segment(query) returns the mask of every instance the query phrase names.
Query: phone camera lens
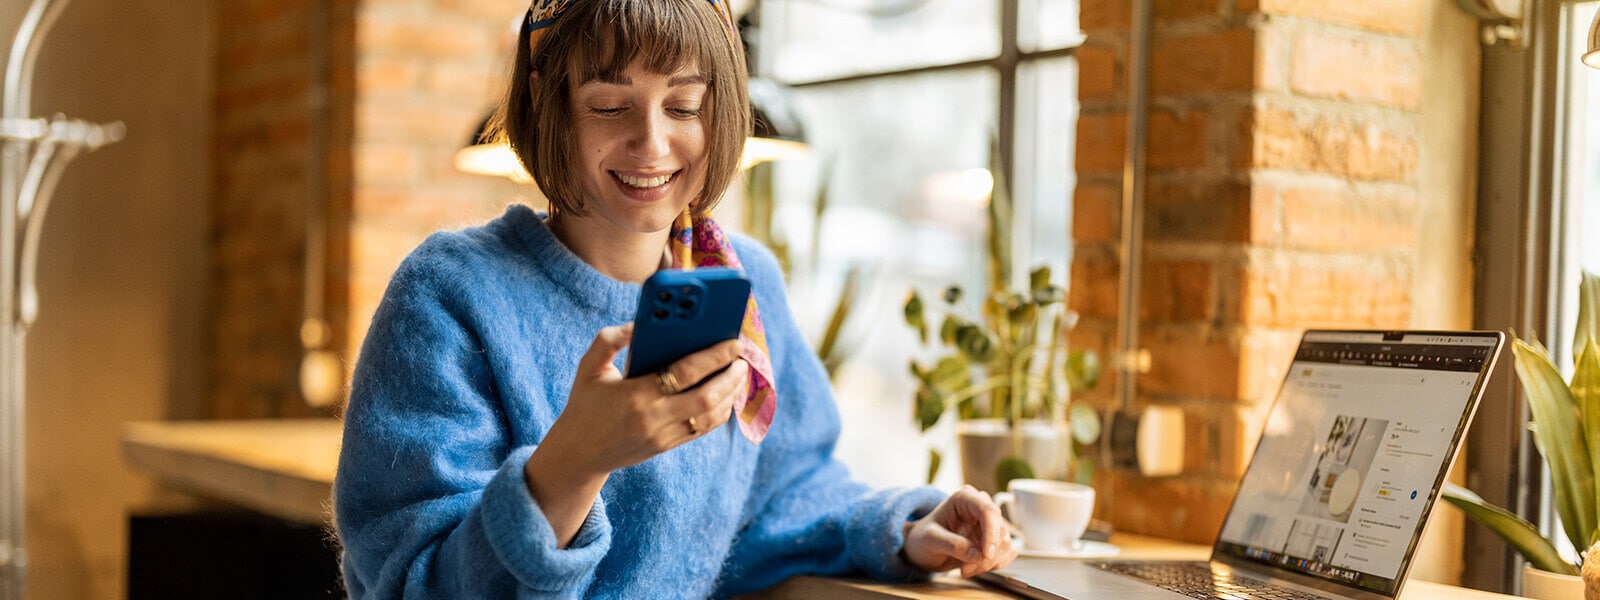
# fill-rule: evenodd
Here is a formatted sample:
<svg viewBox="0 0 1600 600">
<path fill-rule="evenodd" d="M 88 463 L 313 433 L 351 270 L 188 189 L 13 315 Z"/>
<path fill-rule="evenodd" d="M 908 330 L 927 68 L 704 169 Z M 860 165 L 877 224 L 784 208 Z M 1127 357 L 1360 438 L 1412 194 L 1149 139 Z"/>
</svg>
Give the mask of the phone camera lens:
<svg viewBox="0 0 1600 600">
<path fill-rule="evenodd" d="M 665 309 L 656 309 L 653 313 L 654 318 L 658 320 L 666 319 L 670 313 Z"/>
<path fill-rule="evenodd" d="M 658 300 L 662 302 L 669 302 L 672 300 L 672 296 L 671 292 L 667 291 L 660 291 L 657 296 Z"/>
<path fill-rule="evenodd" d="M 679 307 L 686 310 L 692 310 L 695 305 L 695 301 L 692 299 L 685 299 L 678 303 Z"/>
</svg>

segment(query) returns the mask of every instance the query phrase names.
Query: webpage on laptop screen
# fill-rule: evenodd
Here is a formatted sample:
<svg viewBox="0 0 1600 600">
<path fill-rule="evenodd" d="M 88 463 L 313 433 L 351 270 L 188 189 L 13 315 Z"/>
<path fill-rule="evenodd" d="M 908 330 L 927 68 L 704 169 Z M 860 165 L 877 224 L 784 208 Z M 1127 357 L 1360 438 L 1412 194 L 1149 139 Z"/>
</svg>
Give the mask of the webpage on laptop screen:
<svg viewBox="0 0 1600 600">
<path fill-rule="evenodd" d="M 1421 337 L 1394 342 L 1360 338 L 1358 334 L 1325 334 L 1323 339 L 1308 335 L 1295 358 L 1220 535 L 1219 552 L 1268 563 L 1362 589 L 1391 594 L 1420 533 L 1434 487 L 1443 475 L 1468 414 L 1480 371 L 1494 348 L 1494 338 Z"/>
</svg>

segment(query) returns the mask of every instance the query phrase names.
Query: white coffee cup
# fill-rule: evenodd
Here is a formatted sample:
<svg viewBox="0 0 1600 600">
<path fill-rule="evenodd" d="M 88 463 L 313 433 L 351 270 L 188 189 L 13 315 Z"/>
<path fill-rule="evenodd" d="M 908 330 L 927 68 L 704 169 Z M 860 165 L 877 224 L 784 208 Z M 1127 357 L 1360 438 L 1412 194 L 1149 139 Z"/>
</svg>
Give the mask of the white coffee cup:
<svg viewBox="0 0 1600 600">
<path fill-rule="evenodd" d="M 995 499 L 1012 524 L 1013 531 L 1022 538 L 1023 545 L 1027 550 L 1039 552 L 1060 552 L 1074 549 L 1089 524 L 1095 503 L 1095 492 L 1093 488 L 1082 484 L 1040 479 L 1013 479 L 1007 484 L 1008 491 L 995 494 Z"/>
</svg>

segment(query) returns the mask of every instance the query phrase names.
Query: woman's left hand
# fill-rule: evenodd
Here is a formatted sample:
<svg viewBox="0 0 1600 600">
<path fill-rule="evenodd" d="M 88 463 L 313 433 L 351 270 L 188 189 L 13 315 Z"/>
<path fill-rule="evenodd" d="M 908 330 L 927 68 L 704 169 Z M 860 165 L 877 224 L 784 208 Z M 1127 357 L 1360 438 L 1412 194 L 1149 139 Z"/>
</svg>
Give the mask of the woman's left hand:
<svg viewBox="0 0 1600 600">
<path fill-rule="evenodd" d="M 911 564 L 931 572 L 941 572 L 959 567 L 964 578 L 1007 566 L 1018 554 L 1011 541 L 1009 527 L 991 497 L 968 485 L 949 496 L 930 513 L 922 518 L 907 524 L 903 554 Z"/>
</svg>

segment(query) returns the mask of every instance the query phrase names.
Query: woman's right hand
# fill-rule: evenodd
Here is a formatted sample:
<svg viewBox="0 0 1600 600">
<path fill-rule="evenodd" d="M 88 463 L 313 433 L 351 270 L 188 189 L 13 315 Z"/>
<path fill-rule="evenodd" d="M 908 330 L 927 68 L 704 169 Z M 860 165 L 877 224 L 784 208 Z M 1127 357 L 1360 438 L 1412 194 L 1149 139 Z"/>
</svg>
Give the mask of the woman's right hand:
<svg viewBox="0 0 1600 600">
<path fill-rule="evenodd" d="M 597 474 L 637 464 L 721 426 L 730 418 L 736 398 L 745 393 L 749 365 L 738 358 L 740 343 L 736 340 L 726 341 L 688 356 L 669 366 L 670 379 L 688 387 L 727 367 L 694 390 L 671 394 L 664 393 L 656 373 L 625 380 L 614 364 L 616 356 L 631 340 L 632 324 L 602 329 L 580 361 L 567 405 L 542 444 L 559 444 L 573 463 Z"/>
<path fill-rule="evenodd" d="M 655 373 L 626 380 L 614 365 L 617 354 L 631 342 L 632 324 L 601 329 L 580 361 L 567 404 L 523 469 L 528 488 L 551 524 L 563 548 L 577 532 L 610 472 L 625 467 L 635 465 L 722 426 L 731 416 L 736 399 L 747 394 L 748 364 L 738 358 L 740 343 L 734 339 L 682 358 L 669 368 L 673 380 L 687 385 L 707 379 L 693 390 L 666 395 Z M 705 379 L 725 366 L 727 370 Z"/>
</svg>

